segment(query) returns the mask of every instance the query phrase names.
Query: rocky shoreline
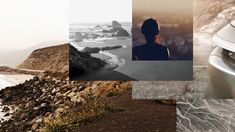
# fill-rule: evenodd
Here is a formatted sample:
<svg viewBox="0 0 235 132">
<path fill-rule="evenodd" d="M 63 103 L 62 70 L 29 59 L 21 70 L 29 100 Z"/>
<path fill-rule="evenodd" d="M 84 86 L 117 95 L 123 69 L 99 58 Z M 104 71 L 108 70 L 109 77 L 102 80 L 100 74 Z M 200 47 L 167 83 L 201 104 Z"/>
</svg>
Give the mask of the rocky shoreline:
<svg viewBox="0 0 235 132">
<path fill-rule="evenodd" d="M 22 84 L 13 87 L 9 87 L 4 89 L 0 91 L 0 97 L 2 100 L 2 104 L 4 105 L 17 107 L 18 108 L 11 116 L 10 120 L 2 123 L 0 130 L 31 130 L 42 129 L 45 125 L 45 121 L 49 118 L 53 119 L 58 117 L 61 113 L 65 113 L 75 107 L 78 107 L 84 104 L 92 98 L 104 96 L 109 96 L 130 87 L 129 82 L 93 82 L 77 82 L 73 81 L 63 80 L 42 74 Z M 13 126 L 12 124 L 16 124 Z"/>
<path fill-rule="evenodd" d="M 91 123 L 100 119 L 104 116 L 109 113 L 113 113 L 125 111 L 126 110 L 109 100 L 113 97 L 117 98 L 121 98 L 120 95 L 131 90 L 131 83 L 127 81 L 71 81 L 64 79 L 53 77 L 46 73 L 42 73 L 30 80 L 22 84 L 12 87 L 8 87 L 0 91 L 0 97 L 2 100 L 2 105 L 11 107 L 3 109 L 10 118 L 6 121 L 1 123 L 0 131 L 6 131 L 4 130 L 13 131 L 56 131 L 77 130 L 81 127 L 86 125 L 87 123 Z M 154 103 L 158 104 L 162 104 L 175 105 L 175 100 L 160 100 Z M 13 108 L 14 112 L 10 112 Z"/>
<path fill-rule="evenodd" d="M 70 131 L 79 130 L 79 128 L 100 119 L 106 115 L 125 111 L 125 109 L 116 104 L 111 101 L 112 97 L 119 99 L 122 93 L 129 92 L 131 91 L 131 83 L 128 81 L 69 81 L 68 71 L 62 67 L 69 67 L 64 55 L 61 60 L 59 55 L 55 62 L 61 62 L 58 64 L 65 64 L 58 67 L 50 67 L 50 70 L 45 70 L 35 75 L 35 77 L 21 84 L 3 89 L 0 92 L 0 96 L 1 102 L 0 109 L 4 114 L 1 121 L 0 127 L 0 131 Z M 30 60 L 25 60 L 23 65 L 29 69 L 33 69 L 30 62 L 35 61 L 37 62 L 44 61 L 44 63 L 54 63 L 49 60 L 36 60 L 42 56 L 47 56 L 44 48 L 42 54 L 40 54 L 41 50 L 37 50 L 39 56 L 34 54 L 27 58 Z M 77 56 L 74 62 L 78 68 L 86 64 L 88 68 L 92 68 L 89 66 L 95 66 L 91 63 L 86 61 L 86 57 Z M 61 47 L 67 47 L 62 49 L 59 45 L 57 48 L 63 51 L 56 51 L 63 54 L 64 50 L 69 47 L 77 54 L 73 55 L 78 55 L 82 54 L 73 47 L 69 45 L 61 45 Z M 175 105 L 175 101 L 159 101 L 162 103 Z M 46 50 L 53 51 L 52 47 L 46 48 Z M 51 57 L 57 57 L 57 54 L 50 54 Z M 44 69 L 39 64 L 37 69 Z M 145 106 L 145 102 L 137 103 Z M 96 59 L 99 63 L 104 64 L 102 61 Z M 131 98 L 131 94 L 128 94 L 128 98 Z M 3 71 L 9 68 L 2 68 Z M 143 123 L 140 119 L 138 122 Z M 125 99 L 121 102 L 125 103 Z M 175 107 L 172 105 L 171 109 Z M 139 108 L 143 110 L 146 108 Z M 88 57 L 91 57 L 88 53 Z M 150 126 L 154 128 L 156 126 Z M 155 104 L 151 104 L 151 106 Z"/>
</svg>

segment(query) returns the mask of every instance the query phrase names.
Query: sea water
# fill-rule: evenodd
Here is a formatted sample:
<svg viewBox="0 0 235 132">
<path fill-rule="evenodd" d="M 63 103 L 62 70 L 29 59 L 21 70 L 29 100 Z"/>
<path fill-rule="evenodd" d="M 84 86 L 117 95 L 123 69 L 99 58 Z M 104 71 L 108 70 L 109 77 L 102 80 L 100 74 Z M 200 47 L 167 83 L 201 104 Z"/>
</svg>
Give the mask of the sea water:
<svg viewBox="0 0 235 132">
<path fill-rule="evenodd" d="M 34 77 L 31 75 L 23 75 L 25 74 L 19 75 L 8 75 L 0 74 L 0 90 L 6 87 L 14 86 L 24 82 L 25 81 L 30 79 Z"/>
</svg>

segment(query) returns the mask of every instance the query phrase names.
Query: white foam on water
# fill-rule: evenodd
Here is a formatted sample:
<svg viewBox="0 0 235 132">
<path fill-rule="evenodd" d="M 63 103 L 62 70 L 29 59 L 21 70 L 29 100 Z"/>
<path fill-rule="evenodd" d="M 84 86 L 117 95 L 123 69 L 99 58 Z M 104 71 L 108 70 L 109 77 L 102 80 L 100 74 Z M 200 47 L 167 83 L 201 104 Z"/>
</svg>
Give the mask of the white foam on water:
<svg viewBox="0 0 235 132">
<path fill-rule="evenodd" d="M 107 62 L 113 66 L 118 66 L 119 67 L 124 65 L 125 64 L 125 60 L 119 57 L 118 56 L 106 51 L 101 51 L 98 53 L 103 54 L 110 57 L 112 58 L 107 61 Z"/>
<path fill-rule="evenodd" d="M 0 73 L 0 89 L 2 89 L 9 86 L 13 86 L 17 81 L 14 79 L 8 78 L 4 75 L 1 75 Z"/>
<path fill-rule="evenodd" d="M 103 43 L 103 42 L 108 40 L 112 40 L 114 38 L 106 37 L 97 37 L 99 38 L 91 39 L 84 39 L 83 42 L 90 42 L 99 43 Z"/>
<path fill-rule="evenodd" d="M 2 123 L 9 120 L 12 116 L 11 114 L 15 112 L 18 108 L 16 107 L 14 107 L 14 110 L 11 106 L 3 105 L 2 104 L 1 99 L 0 101 L 0 125 L 1 127 L 1 123 Z M 5 107 L 9 108 L 9 111 L 5 112 L 3 112 L 4 108 Z M 6 114 L 9 113 L 9 114 L 7 117 Z"/>
<path fill-rule="evenodd" d="M 5 80 L 0 78 L 0 89 L 2 89 L 9 86 L 11 86 L 13 85 L 9 82 Z"/>
<path fill-rule="evenodd" d="M 85 39 L 81 42 L 92 43 L 104 43 L 100 41 L 96 41 L 95 39 Z"/>
<path fill-rule="evenodd" d="M 6 87 L 14 86 L 24 82 L 25 81 L 30 79 L 34 77 L 30 75 L 6 75 L 0 74 L 0 90 Z"/>
<path fill-rule="evenodd" d="M 73 42 L 71 42 L 71 45 L 75 47 L 78 51 L 83 51 L 81 50 L 85 49 L 85 47 L 79 46 L 77 46 L 79 45 Z"/>
<path fill-rule="evenodd" d="M 121 44 L 122 48 L 127 48 L 127 46 L 126 45 L 122 45 Z"/>
</svg>

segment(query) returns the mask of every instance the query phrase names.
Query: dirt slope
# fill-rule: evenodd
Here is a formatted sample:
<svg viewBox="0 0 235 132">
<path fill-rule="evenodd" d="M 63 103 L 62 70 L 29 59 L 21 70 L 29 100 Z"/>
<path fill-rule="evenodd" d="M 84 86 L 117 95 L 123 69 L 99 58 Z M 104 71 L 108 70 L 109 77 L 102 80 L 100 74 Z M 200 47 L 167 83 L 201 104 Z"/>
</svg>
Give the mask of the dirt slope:
<svg viewBox="0 0 235 132">
<path fill-rule="evenodd" d="M 160 102 L 148 100 L 135 100 L 131 99 L 131 94 L 130 90 L 118 96 L 110 97 L 109 100 L 110 101 L 115 104 L 120 109 L 122 109 L 122 111 L 116 112 L 111 113 L 113 112 L 108 113 L 100 119 L 83 126 L 79 129 L 79 131 L 84 132 L 94 132 L 92 131 L 101 132 L 111 132 L 109 131 L 116 132 L 175 132 L 176 130 L 176 109 L 175 105 L 169 105 L 160 103 Z"/>
</svg>

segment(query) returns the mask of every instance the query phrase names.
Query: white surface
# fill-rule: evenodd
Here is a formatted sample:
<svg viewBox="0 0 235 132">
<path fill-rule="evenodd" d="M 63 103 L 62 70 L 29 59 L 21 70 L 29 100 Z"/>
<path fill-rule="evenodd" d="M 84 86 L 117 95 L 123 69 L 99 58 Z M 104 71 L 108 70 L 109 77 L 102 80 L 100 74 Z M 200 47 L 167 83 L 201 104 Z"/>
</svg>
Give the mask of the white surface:
<svg viewBox="0 0 235 132">
<path fill-rule="evenodd" d="M 208 88 L 206 93 L 205 97 L 213 98 L 228 99 L 234 99 L 235 97 L 235 84 L 234 86 L 235 78 L 235 64 L 229 59 L 223 55 L 223 49 L 219 47 L 218 47 L 214 49 L 209 58 L 209 64 L 210 64 L 208 69 L 209 71 L 210 81 L 211 87 Z"/>
<path fill-rule="evenodd" d="M 209 58 L 209 63 L 214 67 L 224 72 L 224 73 L 228 73 L 227 74 L 235 76 L 235 68 L 233 64 L 229 62 L 228 62 L 224 59 L 222 57 L 222 50 L 223 52 L 222 48 L 221 48 L 218 47 L 214 49 L 211 54 Z"/>
<path fill-rule="evenodd" d="M 108 63 L 112 65 L 113 66 L 118 66 L 119 67 L 124 65 L 125 63 L 125 59 L 118 57 L 118 56 L 111 53 L 107 51 L 100 51 L 99 54 L 103 54 L 112 58 L 108 60 Z"/>
<path fill-rule="evenodd" d="M 99 37 L 95 39 L 84 39 L 83 42 L 97 43 L 102 43 L 107 40 L 111 40 L 115 38 L 107 37 Z"/>
<path fill-rule="evenodd" d="M 235 28 L 230 24 L 229 24 L 224 27 L 212 37 L 212 41 L 218 45 L 218 46 L 228 50 L 231 51 L 235 52 Z"/>
<path fill-rule="evenodd" d="M 132 16 L 132 1 L 130 0 L 70 0 L 70 23 L 97 23 L 110 22 L 114 20 L 125 22 L 131 22 Z"/>
<path fill-rule="evenodd" d="M 75 47 L 78 51 L 81 51 L 86 48 L 81 46 L 80 46 L 77 44 L 73 42 L 70 42 L 71 45 Z M 72 40 L 71 39 L 71 41 L 72 41 Z"/>
<path fill-rule="evenodd" d="M 8 0 L 1 0 L 0 3 L 0 33 L 1 37 L 0 40 L 0 51 L 6 52 L 10 52 L 25 49 L 44 42 L 53 41 L 68 40 L 69 32 L 68 33 L 69 15 L 69 1 L 67 0 Z"/>
<path fill-rule="evenodd" d="M 1 127 L 1 123 L 2 123 L 9 120 L 12 116 L 11 114 L 14 113 L 15 110 L 19 108 L 14 107 L 16 108 L 15 109 L 11 109 L 13 108 L 6 105 L 2 105 L 1 100 L 0 101 L 0 125 Z M 10 110 L 7 112 L 2 112 L 4 108 L 4 107 L 8 107 Z M 5 116 L 5 113 L 6 115 L 9 111 L 9 116 Z"/>
<path fill-rule="evenodd" d="M 30 79 L 34 77 L 30 75 L 6 75 L 0 74 L 0 90 L 6 87 L 13 86 L 24 82 L 25 81 Z"/>
<path fill-rule="evenodd" d="M 234 27 L 235 25 L 235 20 L 231 21 L 231 23 Z"/>
</svg>

